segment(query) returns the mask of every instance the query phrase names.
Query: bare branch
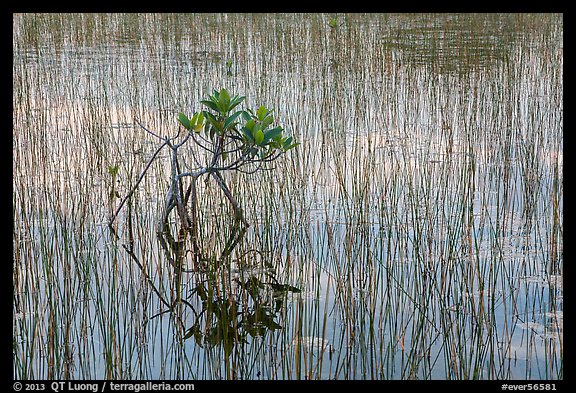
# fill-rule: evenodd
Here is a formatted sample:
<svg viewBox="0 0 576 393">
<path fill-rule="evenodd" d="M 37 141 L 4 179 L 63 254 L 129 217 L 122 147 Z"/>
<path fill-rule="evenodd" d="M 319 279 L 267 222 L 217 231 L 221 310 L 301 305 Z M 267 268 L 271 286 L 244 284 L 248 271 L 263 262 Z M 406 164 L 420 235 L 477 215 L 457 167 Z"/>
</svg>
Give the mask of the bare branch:
<svg viewBox="0 0 576 393">
<path fill-rule="evenodd" d="M 194 134 L 193 132 L 192 137 L 195 143 L 203 149 L 213 154 L 216 154 L 216 152 L 205 146 L 200 143 L 196 138 L 195 132 Z M 199 135 L 202 139 L 209 143 L 211 143 L 211 142 Z"/>
<path fill-rule="evenodd" d="M 111 227 L 115 219 L 119 213 L 125 203 L 132 195 L 136 189 L 154 160 L 158 154 L 169 142 L 165 141 L 154 153 L 147 163 L 144 170 L 143 170 L 135 184 L 130 191 L 124 198 L 114 214 L 111 218 L 108 225 Z"/>
<path fill-rule="evenodd" d="M 168 138 L 160 136 L 147 128 L 143 125 L 136 119 L 134 121 L 143 129 L 147 132 L 155 137 L 164 141 L 167 142 Z"/>
</svg>

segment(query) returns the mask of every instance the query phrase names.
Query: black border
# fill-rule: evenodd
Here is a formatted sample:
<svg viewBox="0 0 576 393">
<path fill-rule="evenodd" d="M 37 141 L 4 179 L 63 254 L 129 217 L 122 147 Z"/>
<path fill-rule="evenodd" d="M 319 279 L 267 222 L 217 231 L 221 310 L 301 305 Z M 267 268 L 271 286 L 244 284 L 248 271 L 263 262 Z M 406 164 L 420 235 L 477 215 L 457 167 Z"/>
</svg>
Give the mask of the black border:
<svg viewBox="0 0 576 393">
<path fill-rule="evenodd" d="M 304 12 L 339 13 L 344 12 L 523 12 L 562 13 L 564 18 L 564 34 L 569 33 L 563 44 L 568 44 L 564 51 L 569 54 L 564 70 L 573 70 L 571 59 L 570 38 L 572 15 L 569 11 L 568 2 L 561 3 L 541 2 L 527 2 L 512 4 L 504 1 L 476 2 L 461 2 L 450 5 L 433 3 L 385 2 L 370 1 L 358 2 L 351 1 L 332 3 L 327 6 L 325 2 L 271 2 L 264 4 L 258 1 L 232 1 L 226 0 L 211 2 L 205 1 L 187 2 L 141 2 L 130 5 L 80 2 L 74 4 L 68 3 L 64 5 L 46 2 L 39 4 L 21 2 L 10 5 L 12 12 L 6 13 L 5 28 L 10 29 L 13 22 L 12 13 L 46 12 L 184 12 L 265 12 L 295 13 Z M 323 390 L 328 389 L 360 389 L 364 391 L 397 391 L 405 389 L 452 391 L 460 393 L 470 391 L 492 392 L 499 391 L 523 390 L 528 391 L 527 385 L 555 384 L 556 391 L 565 391 L 572 379 L 569 355 L 564 357 L 564 380 L 424 380 L 330 380 L 308 381 L 303 380 L 277 381 L 266 380 L 256 381 L 163 381 L 149 380 L 154 383 L 163 382 L 172 386 L 180 383 L 189 382 L 194 384 L 194 392 L 203 392 L 215 389 L 246 389 L 269 392 L 273 389 Z M 0 386 L 5 386 L 8 391 L 15 391 L 16 384 L 42 386 L 45 392 L 52 392 L 51 386 L 52 380 L 19 381 L 13 379 L 13 369 L 4 370 L 8 377 Z M 4 348 L 12 348 L 12 327 L 7 323 L 3 324 L 6 329 Z M 12 285 L 6 285 L 3 299 L 7 304 L 5 310 L 13 309 L 12 294 L 8 292 Z M 571 354 L 572 344 L 570 334 L 564 336 L 564 351 Z M 122 381 L 116 380 L 112 382 L 135 385 L 149 382 L 146 380 Z M 7 260 L 5 277 L 12 277 L 12 266 Z M 569 311 L 564 323 L 568 326 L 567 333 L 571 331 L 571 315 Z M 568 132 L 564 134 L 566 146 L 571 138 L 572 128 L 568 127 Z M 92 380 L 85 383 L 97 383 L 100 392 L 105 382 L 101 380 Z M 6 154 L 4 158 L 11 157 L 12 151 L 9 144 L 5 143 Z M 565 277 L 570 277 L 571 268 L 569 262 L 565 266 Z M 13 364 L 13 355 L 5 349 L 6 357 L 10 356 L 10 361 L 2 363 Z M 570 285 L 566 285 L 564 295 L 570 297 Z M 566 82 L 571 80 L 571 73 L 564 72 Z M 565 212 L 570 212 L 570 204 L 564 203 Z M 502 390 L 504 384 L 518 388 Z M 111 391 L 108 380 L 104 391 Z M 11 82 L 4 91 L 12 91 Z M 569 166 L 571 161 L 569 155 L 565 161 Z M 6 108 L 10 108 L 12 103 L 6 103 Z M 570 224 L 565 227 L 570 234 Z M 12 37 L 11 33 L 3 37 Z M 572 305 L 568 300 L 568 309 Z M 32 391 L 23 389 L 19 391 Z"/>
</svg>

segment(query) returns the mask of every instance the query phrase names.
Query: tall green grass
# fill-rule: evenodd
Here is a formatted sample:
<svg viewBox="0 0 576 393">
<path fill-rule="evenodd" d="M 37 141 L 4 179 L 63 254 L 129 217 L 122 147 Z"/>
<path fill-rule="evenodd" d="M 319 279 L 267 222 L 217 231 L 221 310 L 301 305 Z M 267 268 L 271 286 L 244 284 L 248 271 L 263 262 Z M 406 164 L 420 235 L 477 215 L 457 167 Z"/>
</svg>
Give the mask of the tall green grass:
<svg viewBox="0 0 576 393">
<path fill-rule="evenodd" d="M 15 14 L 13 46 L 13 335 L 14 378 L 21 379 L 254 379 L 563 379 L 563 23 L 560 15 L 387 15 L 341 14 L 337 29 L 327 24 L 335 15 L 151 14 Z M 233 283 L 234 278 L 269 272 L 303 292 L 289 294 L 275 316 L 282 327 L 238 345 L 227 355 L 222 346 L 197 345 L 194 339 L 183 340 L 185 331 L 151 286 L 150 280 L 165 299 L 175 299 L 174 274 L 157 243 L 155 229 L 168 185 L 169 160 L 161 153 L 116 222 L 119 240 L 104 225 L 120 201 L 110 190 L 125 196 L 158 146 L 133 120 L 165 135 L 177 132 L 176 113 L 199 110 L 191 105 L 219 86 L 247 95 L 247 103 L 266 102 L 302 144 L 274 164 L 275 169 L 254 175 L 228 174 L 226 178 L 252 225 L 227 266 L 219 270 L 214 285 L 223 295 L 249 308 L 250 301 Z M 220 251 L 230 231 L 230 209 L 213 183 L 199 183 L 202 243 L 205 250 Z M 182 284 L 187 297 L 205 277 L 186 273 Z M 123 249 L 131 232 L 141 269 Z M 180 318 L 188 328 L 195 320 L 194 312 L 184 306 Z M 118 165 L 118 177 L 114 180 L 106 168 Z M 200 308 L 197 296 L 188 300 Z"/>
</svg>

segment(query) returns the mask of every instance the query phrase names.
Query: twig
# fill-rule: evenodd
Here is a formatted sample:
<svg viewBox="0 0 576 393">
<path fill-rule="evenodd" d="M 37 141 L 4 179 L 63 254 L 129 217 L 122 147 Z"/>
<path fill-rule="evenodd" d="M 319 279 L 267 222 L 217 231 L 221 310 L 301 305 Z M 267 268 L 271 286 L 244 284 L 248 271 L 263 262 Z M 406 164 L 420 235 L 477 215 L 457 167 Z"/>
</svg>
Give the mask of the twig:
<svg viewBox="0 0 576 393">
<path fill-rule="evenodd" d="M 147 163 L 145 168 L 136 182 L 129 193 L 125 196 L 114 214 L 111 218 L 108 225 L 111 229 L 114 221 L 117 216 L 125 203 L 132 195 L 140 183 L 153 161 L 161 150 L 164 147 L 170 142 L 165 141 L 154 153 Z"/>
</svg>

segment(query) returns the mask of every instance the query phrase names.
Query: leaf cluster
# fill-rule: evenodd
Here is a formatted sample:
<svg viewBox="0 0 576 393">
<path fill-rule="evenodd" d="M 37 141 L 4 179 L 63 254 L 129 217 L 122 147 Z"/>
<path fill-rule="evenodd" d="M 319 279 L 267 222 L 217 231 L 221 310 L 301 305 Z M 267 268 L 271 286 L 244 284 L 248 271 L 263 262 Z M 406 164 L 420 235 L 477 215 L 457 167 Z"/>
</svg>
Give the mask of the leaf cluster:
<svg viewBox="0 0 576 393">
<path fill-rule="evenodd" d="M 269 300 L 263 298 L 264 294 L 271 291 L 272 295 L 275 301 L 285 298 L 288 292 L 298 293 L 301 289 L 285 284 L 264 282 L 253 275 L 245 279 L 238 278 L 234 280 L 238 285 L 239 289 L 244 292 L 245 296 L 223 296 L 213 285 L 202 283 L 195 287 L 190 295 L 197 294 L 200 299 L 202 308 L 194 323 L 185 333 L 184 339 L 193 338 L 200 347 L 206 345 L 212 347 L 220 345 L 224 348 L 226 356 L 231 355 L 234 345 L 247 342 L 248 336 L 254 337 L 263 336 L 267 332 L 283 328 L 276 320 L 279 312 L 279 308 L 273 309 L 269 304 Z"/>
<path fill-rule="evenodd" d="M 276 124 L 272 110 L 262 105 L 255 110 L 247 109 L 234 111 L 247 97 L 236 95 L 232 97 L 227 90 L 223 88 L 219 91 L 215 90 L 204 100 L 199 101 L 209 109 L 194 113 L 191 118 L 180 112 L 178 118 L 180 124 L 190 131 L 198 135 L 203 134 L 204 141 L 209 143 L 213 146 L 204 148 L 220 155 L 224 160 L 228 157 L 228 153 L 234 152 L 240 154 L 238 164 L 251 161 L 266 160 L 279 153 L 283 153 L 299 145 L 292 136 L 287 136 L 283 127 Z M 218 147 L 233 146 L 233 149 L 218 151 Z"/>
</svg>

